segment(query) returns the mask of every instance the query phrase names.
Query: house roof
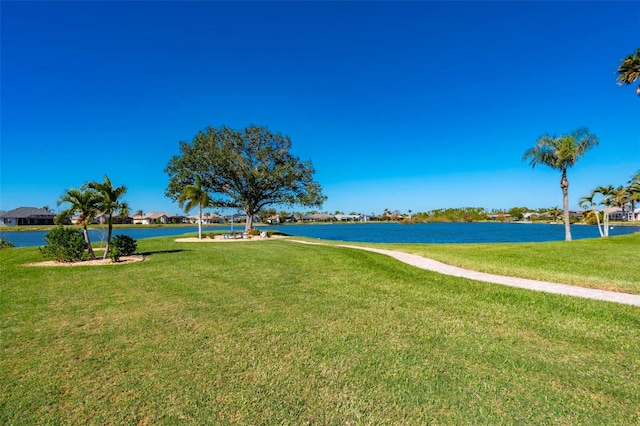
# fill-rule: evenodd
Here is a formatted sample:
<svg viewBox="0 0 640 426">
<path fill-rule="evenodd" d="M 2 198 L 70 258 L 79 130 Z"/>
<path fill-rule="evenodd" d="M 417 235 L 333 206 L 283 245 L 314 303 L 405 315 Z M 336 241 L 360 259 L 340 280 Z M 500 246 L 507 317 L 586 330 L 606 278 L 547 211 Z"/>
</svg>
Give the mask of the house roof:
<svg viewBox="0 0 640 426">
<path fill-rule="evenodd" d="M 144 215 L 144 219 L 157 219 L 163 216 L 164 216 L 168 218 L 178 217 L 182 217 L 180 216 L 179 216 L 164 212 L 150 212 Z"/>
<path fill-rule="evenodd" d="M 336 217 L 333 215 L 318 213 L 314 213 L 307 216 L 306 217 L 306 218 L 315 219 L 320 219 L 324 220 L 333 219 Z"/>
<path fill-rule="evenodd" d="M 20 207 L 13 210 L 0 214 L 0 218 L 36 218 L 34 217 L 43 218 L 51 218 L 55 217 L 55 214 L 40 208 L 30 207 Z"/>
</svg>

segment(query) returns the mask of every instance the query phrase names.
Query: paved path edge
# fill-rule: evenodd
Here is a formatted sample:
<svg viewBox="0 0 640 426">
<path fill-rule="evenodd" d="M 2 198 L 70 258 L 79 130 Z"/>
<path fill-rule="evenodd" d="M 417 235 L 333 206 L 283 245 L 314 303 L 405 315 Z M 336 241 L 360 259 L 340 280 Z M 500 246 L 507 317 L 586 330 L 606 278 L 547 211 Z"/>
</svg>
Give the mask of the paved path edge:
<svg viewBox="0 0 640 426">
<path fill-rule="evenodd" d="M 409 265 L 423 269 L 447 275 L 507 286 L 531 290 L 610 302 L 631 305 L 640 307 L 640 295 L 603 290 L 522 278 L 504 276 L 474 271 L 450 265 L 418 255 L 402 252 L 368 247 L 339 244 L 339 247 L 369 251 L 389 256 Z M 317 245 L 330 245 L 325 244 L 292 239 L 287 240 L 298 243 Z"/>
</svg>

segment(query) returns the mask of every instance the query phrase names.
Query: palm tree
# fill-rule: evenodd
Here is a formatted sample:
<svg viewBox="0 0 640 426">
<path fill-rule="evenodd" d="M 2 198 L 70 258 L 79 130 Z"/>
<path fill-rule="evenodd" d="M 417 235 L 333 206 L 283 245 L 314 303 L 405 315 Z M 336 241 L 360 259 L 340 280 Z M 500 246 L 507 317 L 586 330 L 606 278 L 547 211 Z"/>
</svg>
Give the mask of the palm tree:
<svg viewBox="0 0 640 426">
<path fill-rule="evenodd" d="M 526 151 L 523 156 L 523 161 L 529 160 L 530 164 L 534 169 L 537 164 L 546 165 L 561 172 L 561 179 L 560 184 L 563 195 L 563 205 L 565 229 L 565 241 L 571 241 L 568 191 L 569 183 L 567 176 L 567 169 L 577 163 L 578 159 L 582 157 L 588 150 L 598 145 L 599 141 L 597 137 L 589 132 L 586 128 L 580 128 L 570 134 L 554 137 L 547 135 L 540 137 L 537 141 L 534 147 Z"/>
<path fill-rule="evenodd" d="M 88 225 L 92 223 L 98 212 L 98 207 L 101 199 L 99 194 L 95 191 L 87 188 L 79 189 L 69 189 L 58 199 L 58 206 L 63 203 L 69 203 L 70 207 L 62 211 L 57 215 L 56 219 L 57 223 L 66 218 L 70 218 L 75 214 L 79 214 L 77 223 L 83 227 L 83 233 L 89 255 L 91 259 L 95 259 L 95 255 L 92 248 L 88 231 Z"/>
<path fill-rule="evenodd" d="M 635 203 L 640 200 L 640 170 L 629 180 L 627 190 L 629 194 L 631 206 L 631 209 L 635 216 Z"/>
<path fill-rule="evenodd" d="M 585 209 L 589 209 L 595 216 L 598 229 L 600 236 L 602 237 L 604 236 L 599 217 L 599 211 L 596 209 L 597 203 L 594 201 L 596 194 L 595 190 L 588 196 L 581 197 L 579 202 L 581 207 Z"/>
<path fill-rule="evenodd" d="M 103 214 L 106 214 L 108 218 L 108 227 L 107 242 L 103 258 L 105 260 L 109 253 L 113 227 L 113 217 L 116 216 L 122 217 L 128 214 L 128 204 L 120 199 L 125 194 L 127 190 L 125 186 L 113 187 L 107 175 L 105 175 L 104 182 L 88 182 L 87 187 L 98 192 L 101 197 L 99 207 Z"/>
<path fill-rule="evenodd" d="M 626 211 L 626 207 L 631 205 L 632 197 L 628 190 L 628 188 L 624 186 L 618 186 L 615 190 L 613 196 L 612 202 L 613 206 L 617 207 L 621 209 L 623 213 L 623 218 Z"/>
<path fill-rule="evenodd" d="M 551 218 L 554 224 L 557 223 L 558 218 L 562 218 L 562 211 L 559 207 L 555 206 L 548 209 L 547 208 L 547 213 Z"/>
<path fill-rule="evenodd" d="M 208 193 L 203 189 L 201 179 L 199 176 L 195 176 L 195 185 L 188 185 L 184 187 L 177 200 L 181 209 L 182 209 L 184 205 L 184 210 L 187 215 L 190 210 L 197 206 L 199 211 L 198 230 L 198 238 L 202 240 L 202 209 L 210 205 L 211 199 Z"/>
<path fill-rule="evenodd" d="M 640 76 L 640 48 L 638 48 L 635 53 L 628 56 L 623 59 L 617 71 L 618 73 L 618 85 L 624 85 L 631 84 L 637 81 Z M 640 97 L 640 87 L 639 85 L 636 91 Z"/>
<path fill-rule="evenodd" d="M 142 224 L 143 213 L 144 213 L 142 209 L 140 209 L 136 211 L 135 216 L 139 217 L 140 219 L 140 223 Z"/>
<path fill-rule="evenodd" d="M 601 195 L 603 198 L 600 203 L 603 207 L 603 229 L 604 237 L 609 237 L 609 209 L 613 204 L 613 198 L 615 195 L 615 191 L 614 186 L 610 185 L 608 186 L 600 186 L 594 189 L 592 193 Z"/>
</svg>

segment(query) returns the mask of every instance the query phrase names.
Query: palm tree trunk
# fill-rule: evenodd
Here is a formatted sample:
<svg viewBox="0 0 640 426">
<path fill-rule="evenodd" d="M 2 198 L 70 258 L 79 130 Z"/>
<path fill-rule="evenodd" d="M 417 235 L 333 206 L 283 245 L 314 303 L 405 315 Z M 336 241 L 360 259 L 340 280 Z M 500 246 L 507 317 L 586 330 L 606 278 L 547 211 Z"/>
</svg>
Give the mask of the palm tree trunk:
<svg viewBox="0 0 640 426">
<path fill-rule="evenodd" d="M 107 258 L 109 254 L 110 244 L 112 236 L 113 225 L 112 221 L 112 217 L 113 216 L 109 215 L 108 220 L 108 228 L 107 241 L 104 254 L 103 255 L 103 259 Z"/>
<path fill-rule="evenodd" d="M 202 208 L 199 204 L 199 212 L 198 231 L 198 238 L 201 239 L 202 239 Z"/>
<path fill-rule="evenodd" d="M 569 183 L 566 176 L 566 170 L 563 170 L 562 174 L 561 183 L 561 187 L 563 195 L 563 211 L 565 230 L 565 241 L 572 241 L 571 235 L 570 226 L 569 207 L 568 192 Z"/>
<path fill-rule="evenodd" d="M 600 236 L 603 237 L 603 232 L 599 218 L 599 214 L 598 210 L 593 210 L 594 214 L 595 214 L 596 218 L 597 225 Z"/>
<path fill-rule="evenodd" d="M 84 238 L 87 245 L 87 249 L 91 260 L 95 260 L 95 254 L 92 248 L 88 231 L 86 224 L 83 227 Z"/>
</svg>

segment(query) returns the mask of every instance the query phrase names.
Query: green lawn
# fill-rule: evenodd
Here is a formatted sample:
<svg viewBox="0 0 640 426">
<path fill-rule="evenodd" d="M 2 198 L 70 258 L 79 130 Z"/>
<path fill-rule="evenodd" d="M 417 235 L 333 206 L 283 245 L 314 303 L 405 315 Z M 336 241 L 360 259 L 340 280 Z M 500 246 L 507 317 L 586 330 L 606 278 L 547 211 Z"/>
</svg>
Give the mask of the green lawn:
<svg viewBox="0 0 640 426">
<path fill-rule="evenodd" d="M 36 248 L 0 249 L 0 424 L 453 424 L 638 424 L 640 420 L 640 308 L 527 291 L 444 276 L 407 266 L 383 255 L 338 247 L 295 244 L 282 240 L 230 243 L 174 243 L 170 237 L 140 240 L 140 250 L 149 254 L 146 262 L 128 265 L 39 268 L 20 265 L 42 259 Z M 594 270 L 607 267 L 598 253 L 617 244 L 638 244 L 638 239 L 614 238 L 604 243 L 593 241 L 584 244 L 593 266 L 568 270 L 588 281 Z M 425 250 L 452 254 L 457 259 L 481 259 L 483 250 L 493 267 L 513 263 L 509 255 L 493 253 L 499 245 L 484 245 L 458 253 L 449 245 L 438 250 L 426 245 Z M 550 247 L 539 250 L 514 248 L 539 259 L 538 271 L 560 269 L 558 260 L 548 267 Z M 565 259 L 583 258 L 581 241 L 556 248 Z M 637 248 L 635 261 L 622 262 L 618 275 L 631 280 L 637 273 Z M 421 246 L 402 247 L 421 251 Z"/>
<path fill-rule="evenodd" d="M 594 288 L 640 294 L 640 233 L 610 238 L 585 239 L 568 242 L 528 243 L 461 244 L 404 244 L 378 245 L 382 247 L 417 254 L 451 264 L 479 271 L 519 277 L 530 278 Z"/>
</svg>

